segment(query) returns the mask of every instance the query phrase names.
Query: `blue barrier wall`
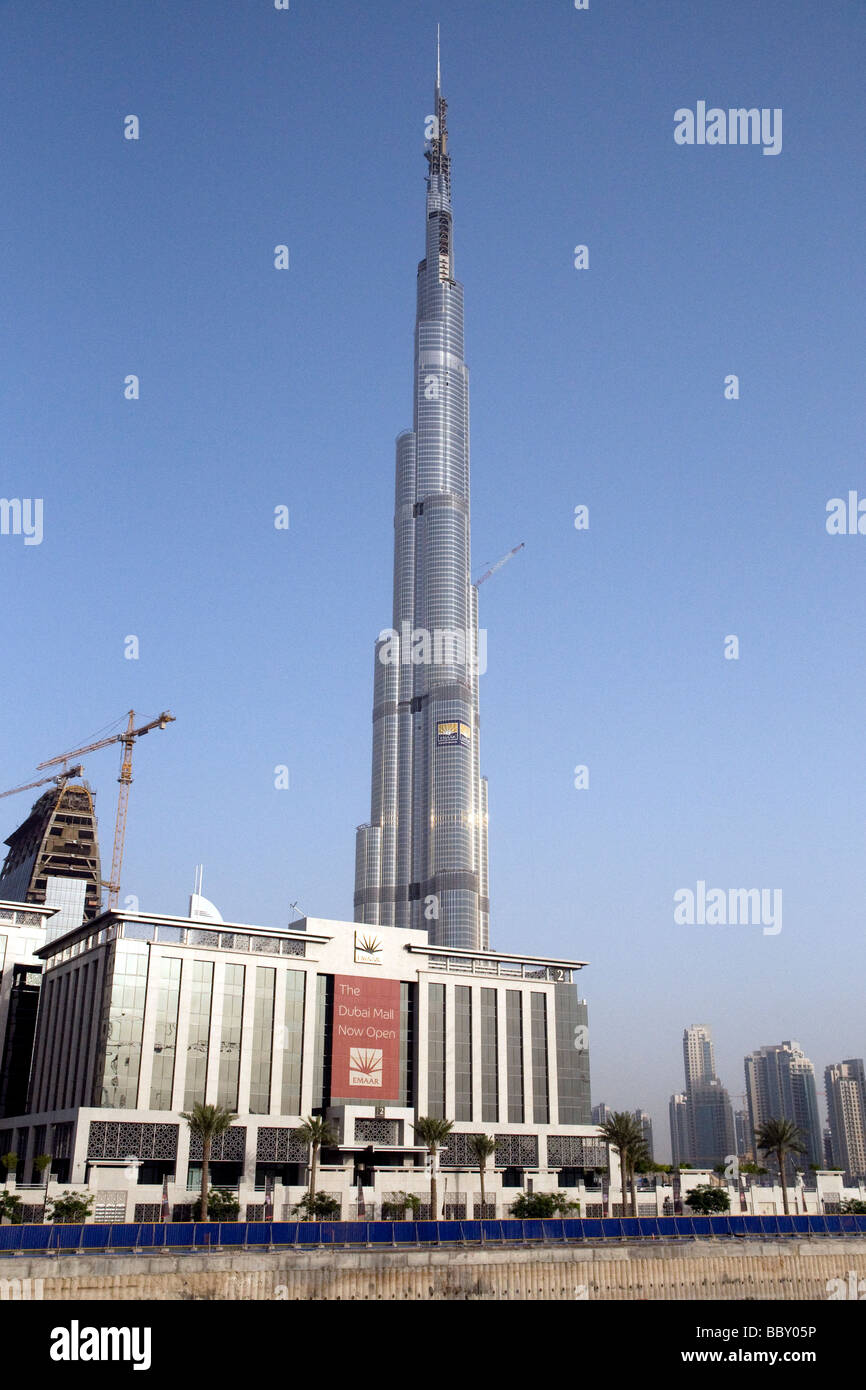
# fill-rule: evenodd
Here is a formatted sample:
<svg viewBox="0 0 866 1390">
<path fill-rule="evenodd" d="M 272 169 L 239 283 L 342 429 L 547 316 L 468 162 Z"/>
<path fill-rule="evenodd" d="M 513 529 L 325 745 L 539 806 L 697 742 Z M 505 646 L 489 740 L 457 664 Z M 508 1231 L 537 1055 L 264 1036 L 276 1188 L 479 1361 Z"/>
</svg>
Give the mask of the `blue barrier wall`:
<svg viewBox="0 0 866 1390">
<path fill-rule="evenodd" d="M 453 1244 L 556 1244 L 733 1237 L 746 1238 L 866 1235 L 866 1215 L 786 1216 L 717 1215 L 686 1217 L 416 1222 L 207 1223 L 43 1225 L 0 1226 L 0 1255 L 49 1253 L 53 1255 L 84 1253 L 91 1251 L 249 1249 L 274 1246 L 303 1248 L 332 1246 L 372 1248 Z"/>
</svg>

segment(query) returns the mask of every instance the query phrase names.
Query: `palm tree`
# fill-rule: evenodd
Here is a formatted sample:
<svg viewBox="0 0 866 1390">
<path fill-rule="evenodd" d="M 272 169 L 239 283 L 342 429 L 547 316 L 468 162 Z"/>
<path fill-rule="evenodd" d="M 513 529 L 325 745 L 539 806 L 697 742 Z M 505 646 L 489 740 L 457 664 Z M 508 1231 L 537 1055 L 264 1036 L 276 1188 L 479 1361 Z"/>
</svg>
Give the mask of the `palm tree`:
<svg viewBox="0 0 866 1390">
<path fill-rule="evenodd" d="M 316 1189 L 319 1155 L 321 1147 L 335 1144 L 337 1137 L 329 1122 L 319 1117 L 310 1116 L 298 1128 L 295 1133 L 300 1142 L 309 1146 L 311 1150 L 311 1157 L 309 1187 L 309 1197 L 311 1206 L 316 1194 Z"/>
<path fill-rule="evenodd" d="M 635 1178 L 635 1163 L 649 1157 L 642 1129 L 633 1115 L 627 1112 L 613 1112 L 612 1116 L 600 1126 L 603 1135 L 610 1146 L 616 1149 L 620 1157 L 623 1200 L 623 1216 L 626 1211 L 626 1182 L 630 1186 L 632 1210 L 632 1215 L 637 1217 L 637 1198 Z"/>
<path fill-rule="evenodd" d="M 786 1155 L 796 1153 L 805 1153 L 806 1149 L 801 1131 L 788 1119 L 771 1118 L 761 1124 L 755 1132 L 756 1143 L 758 1150 L 766 1154 L 773 1154 L 778 1161 L 783 1200 L 784 1214 L 789 1215 L 789 1205 L 784 1166 Z"/>
<path fill-rule="evenodd" d="M 201 1198 L 200 1220 L 206 1223 L 209 1219 L 208 1206 L 208 1190 L 209 1166 L 212 1142 L 215 1138 L 225 1133 L 237 1117 L 235 1113 L 220 1106 L 196 1102 L 191 1112 L 182 1112 L 182 1116 L 188 1123 L 191 1133 L 200 1137 L 202 1144 Z"/>
<path fill-rule="evenodd" d="M 468 1136 L 468 1147 L 478 1163 L 481 1192 L 481 1216 L 484 1220 L 485 1210 L 485 1175 L 487 1159 L 495 1153 L 496 1141 L 492 1136 L 481 1133 Z"/>
<path fill-rule="evenodd" d="M 417 1123 L 412 1126 L 421 1142 L 426 1145 L 431 1158 L 431 1220 L 438 1221 L 438 1194 L 436 1165 L 438 1149 L 452 1131 L 453 1121 L 431 1117 L 420 1117 Z"/>
</svg>

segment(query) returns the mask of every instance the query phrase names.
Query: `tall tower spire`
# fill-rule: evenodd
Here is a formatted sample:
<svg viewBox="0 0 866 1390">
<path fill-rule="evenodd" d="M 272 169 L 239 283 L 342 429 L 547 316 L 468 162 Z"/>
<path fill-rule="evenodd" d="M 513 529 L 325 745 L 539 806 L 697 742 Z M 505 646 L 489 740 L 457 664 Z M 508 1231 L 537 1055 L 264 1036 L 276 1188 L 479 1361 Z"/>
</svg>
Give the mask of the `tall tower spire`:
<svg viewBox="0 0 866 1390">
<path fill-rule="evenodd" d="M 393 627 L 380 634 L 375 660 L 371 821 L 357 829 L 354 920 L 365 924 L 426 929 L 433 944 L 480 949 L 489 946 L 489 895 L 487 869 L 487 785 L 480 775 L 479 741 L 477 591 L 470 579 L 469 374 L 464 360 L 463 287 L 454 278 L 450 156 L 448 152 L 447 103 L 442 94 L 439 32 L 434 119 L 428 120 L 426 225 L 426 254 L 417 275 L 413 428 L 397 439 Z"/>
</svg>

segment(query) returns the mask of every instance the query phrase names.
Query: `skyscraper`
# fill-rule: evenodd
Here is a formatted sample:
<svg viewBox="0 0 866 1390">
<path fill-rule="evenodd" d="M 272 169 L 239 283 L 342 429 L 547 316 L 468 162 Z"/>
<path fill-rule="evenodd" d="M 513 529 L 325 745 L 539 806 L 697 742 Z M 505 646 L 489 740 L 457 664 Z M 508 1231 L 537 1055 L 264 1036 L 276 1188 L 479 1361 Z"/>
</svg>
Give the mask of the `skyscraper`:
<svg viewBox="0 0 866 1390">
<path fill-rule="evenodd" d="M 654 1151 L 653 1128 L 651 1116 L 647 1113 L 639 1109 L 633 1112 L 633 1117 L 641 1129 L 646 1146 L 648 1155 L 650 1161 L 654 1161 Z"/>
<path fill-rule="evenodd" d="M 777 1045 L 764 1046 L 745 1057 L 745 1079 L 751 1129 L 753 1133 L 761 1124 L 772 1118 L 788 1118 L 801 1132 L 806 1150 L 802 1155 L 792 1156 L 788 1166 L 792 1169 L 806 1167 L 811 1162 L 821 1165 L 823 1161 L 823 1149 L 813 1064 L 804 1054 L 798 1043 L 789 1040 Z"/>
<path fill-rule="evenodd" d="M 714 1051 L 710 1029 L 701 1025 L 693 1025 L 685 1030 L 683 1036 L 683 1048 L 686 1089 L 686 1117 L 689 1161 L 702 1166 L 714 1166 L 735 1152 L 736 1144 L 732 1109 L 728 1093 L 715 1073 Z"/>
<path fill-rule="evenodd" d="M 381 634 L 375 648 L 371 820 L 357 829 L 354 913 L 356 922 L 427 930 L 432 944 L 484 949 L 490 945 L 487 858 L 487 786 L 480 774 L 479 736 L 477 590 L 470 579 L 469 374 L 464 359 L 464 289 L 455 279 L 447 103 L 443 97 L 437 63 L 434 114 L 428 121 L 426 225 L 426 253 L 417 270 L 413 427 L 397 439 L 393 627 Z"/>
<path fill-rule="evenodd" d="M 717 1076 L 696 1085 L 689 1097 L 689 1124 L 692 1149 L 692 1161 L 699 1166 L 716 1166 L 736 1154 L 736 1141 L 732 1107 L 727 1090 Z"/>
<path fill-rule="evenodd" d="M 683 1038 L 683 1051 L 686 1094 L 699 1083 L 713 1078 L 715 1074 L 714 1051 L 711 1032 L 708 1027 L 701 1025 L 693 1025 L 684 1030 Z"/>
<path fill-rule="evenodd" d="M 735 1140 L 737 1156 L 751 1161 L 754 1154 L 754 1139 L 749 1128 L 749 1118 L 747 1109 L 739 1109 L 734 1111 Z"/>
<path fill-rule="evenodd" d="M 674 1168 L 684 1161 L 689 1161 L 689 1142 L 688 1138 L 687 1099 L 686 1095 L 682 1093 L 676 1093 L 670 1097 L 669 1108 L 669 1119 L 672 1155 L 672 1164 Z"/>
<path fill-rule="evenodd" d="M 9 850 L 0 873 L 0 898 L 57 907 L 60 911 L 48 918 L 47 939 L 51 940 L 100 913 L 102 892 L 97 827 L 91 788 L 85 783 L 67 782 L 43 793 L 33 805 L 29 814 L 5 842 Z"/>
<path fill-rule="evenodd" d="M 844 1169 L 849 1179 L 866 1177 L 866 1072 L 863 1059 L 848 1059 L 840 1063 L 825 1067 L 825 1087 L 830 1133 L 830 1146 L 832 1166 Z"/>
</svg>

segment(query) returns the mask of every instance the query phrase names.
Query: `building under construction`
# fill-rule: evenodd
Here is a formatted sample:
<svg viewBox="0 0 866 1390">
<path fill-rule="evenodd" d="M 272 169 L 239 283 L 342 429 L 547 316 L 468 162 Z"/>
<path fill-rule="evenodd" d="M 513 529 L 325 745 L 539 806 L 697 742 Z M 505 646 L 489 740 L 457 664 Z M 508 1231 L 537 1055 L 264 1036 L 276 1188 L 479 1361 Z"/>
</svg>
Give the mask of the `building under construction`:
<svg viewBox="0 0 866 1390">
<path fill-rule="evenodd" d="M 0 899 L 51 906 L 60 909 L 50 920 L 48 938 L 52 939 L 98 915 L 102 907 L 101 875 L 97 825 L 91 788 L 86 782 L 62 781 L 38 797 L 26 819 L 5 841 L 8 851 L 0 877 Z"/>
</svg>

